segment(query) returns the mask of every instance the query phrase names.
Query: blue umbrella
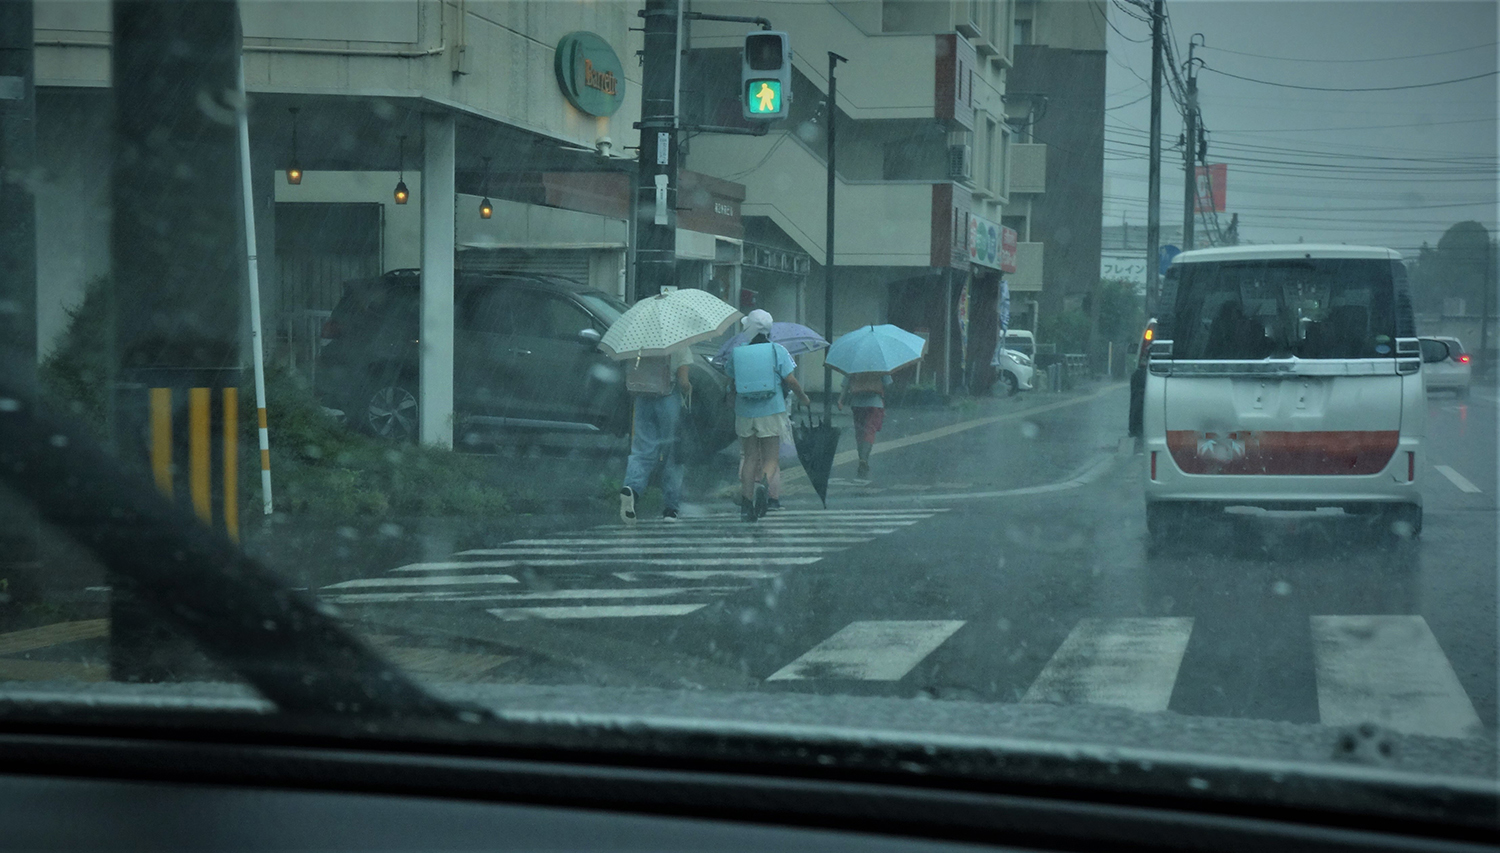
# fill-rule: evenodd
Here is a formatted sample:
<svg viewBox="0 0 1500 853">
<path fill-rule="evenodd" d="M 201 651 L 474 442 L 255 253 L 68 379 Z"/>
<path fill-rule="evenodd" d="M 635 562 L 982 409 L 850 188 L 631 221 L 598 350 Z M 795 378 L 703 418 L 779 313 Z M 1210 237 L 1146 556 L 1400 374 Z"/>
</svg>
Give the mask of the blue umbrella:
<svg viewBox="0 0 1500 853">
<path fill-rule="evenodd" d="M 774 322 L 771 327 L 770 340 L 785 347 L 791 356 L 796 356 L 828 347 L 828 343 L 820 334 L 806 326 L 790 322 Z M 725 364 L 731 350 L 749 341 L 753 335 L 747 332 L 740 332 L 721 345 L 713 360 L 716 365 Z"/>
<path fill-rule="evenodd" d="M 828 350 L 824 361 L 832 368 L 846 374 L 861 373 L 889 373 L 921 359 L 925 353 L 926 341 L 917 335 L 890 324 L 863 326 L 838 338 Z"/>
</svg>

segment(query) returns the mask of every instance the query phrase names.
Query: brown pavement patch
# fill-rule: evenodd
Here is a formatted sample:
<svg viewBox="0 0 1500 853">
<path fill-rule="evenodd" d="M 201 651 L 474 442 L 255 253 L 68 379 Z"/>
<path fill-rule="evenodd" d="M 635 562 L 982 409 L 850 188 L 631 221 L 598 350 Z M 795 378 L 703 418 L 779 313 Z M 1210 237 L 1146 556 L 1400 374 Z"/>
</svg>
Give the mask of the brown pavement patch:
<svg viewBox="0 0 1500 853">
<path fill-rule="evenodd" d="M 9 659 L 0 659 L 0 681 L 68 681 L 99 682 L 107 680 L 109 669 L 107 665 L 99 664 Z"/>
<path fill-rule="evenodd" d="M 0 634 L 0 656 L 11 655 L 76 641 L 104 637 L 109 634 L 109 620 L 105 619 L 86 620 L 56 623 L 41 627 Z"/>
</svg>

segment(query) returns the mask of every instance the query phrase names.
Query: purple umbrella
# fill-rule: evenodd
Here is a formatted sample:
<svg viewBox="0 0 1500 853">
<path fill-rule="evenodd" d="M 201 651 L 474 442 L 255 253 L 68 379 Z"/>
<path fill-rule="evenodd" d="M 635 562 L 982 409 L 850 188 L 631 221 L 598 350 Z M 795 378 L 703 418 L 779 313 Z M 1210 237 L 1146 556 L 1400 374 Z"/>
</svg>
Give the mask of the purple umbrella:
<svg viewBox="0 0 1500 853">
<path fill-rule="evenodd" d="M 791 355 L 795 356 L 826 348 L 830 345 L 820 334 L 808 327 L 790 322 L 774 322 L 771 327 L 770 340 L 785 347 Z M 713 358 L 714 366 L 722 366 L 729 357 L 730 350 L 747 342 L 753 337 L 747 332 L 741 332 L 724 343 Z"/>
</svg>

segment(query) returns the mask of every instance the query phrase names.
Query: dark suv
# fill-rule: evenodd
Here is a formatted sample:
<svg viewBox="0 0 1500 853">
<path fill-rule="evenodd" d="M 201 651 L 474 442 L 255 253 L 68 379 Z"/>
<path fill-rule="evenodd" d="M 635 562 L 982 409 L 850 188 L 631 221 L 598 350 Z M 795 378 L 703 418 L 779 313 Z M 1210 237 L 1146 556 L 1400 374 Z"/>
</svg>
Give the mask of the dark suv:
<svg viewBox="0 0 1500 853">
<path fill-rule="evenodd" d="M 627 308 L 615 298 L 576 282 L 532 275 L 458 272 L 455 279 L 454 382 L 456 435 L 499 429 L 518 429 L 626 434 L 630 431 L 630 403 L 620 366 L 596 348 L 601 336 Z M 375 279 L 350 281 L 324 328 L 317 369 L 317 392 L 324 405 L 343 412 L 351 427 L 395 440 L 410 441 L 417 439 L 419 315 L 420 272 L 398 269 Z M 733 442 L 733 416 L 724 403 L 724 378 L 708 366 L 709 347 L 694 347 L 702 362 L 692 368 L 693 404 L 685 436 L 693 455 L 711 454 Z"/>
</svg>

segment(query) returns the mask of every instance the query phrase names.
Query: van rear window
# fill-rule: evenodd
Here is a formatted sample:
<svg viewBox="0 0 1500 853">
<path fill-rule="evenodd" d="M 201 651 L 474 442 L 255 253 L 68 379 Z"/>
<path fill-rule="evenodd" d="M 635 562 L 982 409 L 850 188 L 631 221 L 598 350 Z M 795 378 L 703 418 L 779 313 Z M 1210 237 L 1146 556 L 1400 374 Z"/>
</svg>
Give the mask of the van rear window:
<svg viewBox="0 0 1500 853">
<path fill-rule="evenodd" d="M 1295 357 L 1309 359 L 1393 357 L 1396 331 L 1392 261 L 1381 259 L 1275 259 L 1174 265 L 1168 272 L 1168 290 L 1176 292 L 1173 337 L 1173 359 L 1242 360 Z"/>
</svg>

